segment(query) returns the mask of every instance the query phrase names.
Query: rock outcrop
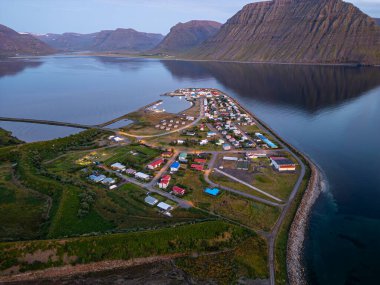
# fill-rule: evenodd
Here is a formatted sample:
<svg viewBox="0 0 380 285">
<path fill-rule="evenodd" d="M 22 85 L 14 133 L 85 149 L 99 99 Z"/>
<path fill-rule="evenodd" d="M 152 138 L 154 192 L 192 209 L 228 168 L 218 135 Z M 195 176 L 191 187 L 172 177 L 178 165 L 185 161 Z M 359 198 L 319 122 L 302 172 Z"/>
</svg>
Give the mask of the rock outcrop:
<svg viewBox="0 0 380 285">
<path fill-rule="evenodd" d="M 203 59 L 287 63 L 329 63 L 334 64 L 339 63 L 380 64 L 380 28 L 376 23 L 374 19 L 366 15 L 353 5 L 339 0 L 275 0 L 248 4 L 224 24 L 216 35 L 207 40 L 198 48 L 185 55 L 190 58 Z"/>
<path fill-rule="evenodd" d="M 163 35 L 159 34 L 147 33 L 139 32 L 132 29 L 122 29 L 121 28 L 114 30 L 106 30 L 95 33 L 87 34 L 70 33 L 58 34 L 35 35 L 34 36 L 60 51 L 96 51 L 101 52 L 114 51 L 137 52 L 148 50 L 154 48 L 163 39 Z"/>
<path fill-rule="evenodd" d="M 210 21 L 195 20 L 184 23 L 179 23 L 172 27 L 169 33 L 163 40 L 152 52 L 158 53 L 173 54 L 186 51 L 199 45 L 217 33 L 222 25 L 218 22 Z"/>
<path fill-rule="evenodd" d="M 54 53 L 54 49 L 49 46 L 45 43 L 28 34 L 22 34 L 15 31 L 3 25 L 0 25 L 0 56 L 5 56 L 28 55 L 45 55 Z"/>
</svg>

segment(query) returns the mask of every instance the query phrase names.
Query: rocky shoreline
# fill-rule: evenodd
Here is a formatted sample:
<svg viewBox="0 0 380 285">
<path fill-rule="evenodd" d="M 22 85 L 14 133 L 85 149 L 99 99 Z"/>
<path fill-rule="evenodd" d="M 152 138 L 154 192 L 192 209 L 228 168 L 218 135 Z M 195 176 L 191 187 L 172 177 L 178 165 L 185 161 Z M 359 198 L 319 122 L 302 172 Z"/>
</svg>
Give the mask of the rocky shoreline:
<svg viewBox="0 0 380 285">
<path fill-rule="evenodd" d="M 318 167 L 308 160 L 311 171 L 311 177 L 307 188 L 304 194 L 293 221 L 289 232 L 287 250 L 287 267 L 289 283 L 293 285 L 305 285 L 307 284 L 304 267 L 302 263 L 302 256 L 304 245 L 305 235 L 309 220 L 311 209 L 322 190 L 323 186 L 323 177 L 321 172 Z"/>
</svg>

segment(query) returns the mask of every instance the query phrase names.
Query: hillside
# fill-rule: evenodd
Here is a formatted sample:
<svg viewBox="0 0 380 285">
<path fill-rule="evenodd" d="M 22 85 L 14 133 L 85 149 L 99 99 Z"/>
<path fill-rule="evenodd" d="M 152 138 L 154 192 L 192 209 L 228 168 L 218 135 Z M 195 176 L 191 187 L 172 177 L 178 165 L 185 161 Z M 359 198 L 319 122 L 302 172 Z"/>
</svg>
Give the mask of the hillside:
<svg viewBox="0 0 380 285">
<path fill-rule="evenodd" d="M 113 30 L 106 30 L 89 34 L 68 33 L 60 34 L 56 34 L 36 35 L 37 38 L 57 49 L 63 51 L 118 51 L 137 52 L 151 49 L 157 45 L 164 37 L 160 34 L 156 34 L 139 32 L 132 29 L 120 29 Z"/>
<path fill-rule="evenodd" d="M 54 53 L 53 49 L 43 42 L 39 40 L 28 34 L 21 34 L 3 25 L 0 25 L 0 56 L 30 55 L 44 55 Z"/>
<path fill-rule="evenodd" d="M 197 46 L 214 35 L 218 32 L 222 24 L 212 21 L 208 21 L 194 20 L 184 23 L 179 23 L 172 27 L 169 33 L 163 40 L 154 50 L 154 52 L 161 53 L 171 53 L 173 54 L 186 51 Z"/>
<path fill-rule="evenodd" d="M 375 22 L 379 25 L 380 25 L 380 18 L 374 18 Z"/>
<path fill-rule="evenodd" d="M 223 25 L 218 33 L 187 55 L 189 58 L 246 61 L 296 63 L 349 63 L 380 64 L 380 27 L 376 25 L 375 21 L 353 5 L 339 0 L 275 0 L 248 4 Z"/>
</svg>

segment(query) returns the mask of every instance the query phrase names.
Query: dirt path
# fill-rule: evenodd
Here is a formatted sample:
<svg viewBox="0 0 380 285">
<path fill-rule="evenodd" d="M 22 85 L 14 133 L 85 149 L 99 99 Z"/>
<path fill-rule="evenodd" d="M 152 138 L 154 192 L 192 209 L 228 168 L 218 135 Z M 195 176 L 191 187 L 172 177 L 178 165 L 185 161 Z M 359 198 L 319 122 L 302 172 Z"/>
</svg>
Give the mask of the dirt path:
<svg viewBox="0 0 380 285">
<path fill-rule="evenodd" d="M 53 278 L 73 276 L 86 273 L 93 272 L 98 272 L 110 270 L 119 269 L 161 261 L 165 261 L 184 256 L 187 254 L 173 254 L 171 255 L 167 255 L 143 258 L 137 258 L 129 260 L 113 260 L 84 264 L 74 265 L 76 266 L 69 265 L 41 270 L 17 274 L 9 276 L 0 276 L 0 283 L 11 282 L 19 282 Z"/>
</svg>

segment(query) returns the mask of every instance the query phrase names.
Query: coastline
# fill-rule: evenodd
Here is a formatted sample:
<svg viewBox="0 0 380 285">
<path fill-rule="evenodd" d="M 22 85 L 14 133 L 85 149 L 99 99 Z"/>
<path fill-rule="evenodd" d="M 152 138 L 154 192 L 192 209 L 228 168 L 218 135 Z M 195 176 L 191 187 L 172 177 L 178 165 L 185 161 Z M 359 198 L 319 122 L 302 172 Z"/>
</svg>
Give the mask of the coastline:
<svg viewBox="0 0 380 285">
<path fill-rule="evenodd" d="M 324 175 L 317 165 L 304 156 L 308 163 L 311 170 L 311 176 L 306 190 L 303 195 L 301 202 L 299 205 L 288 234 L 288 239 L 286 260 L 287 266 L 287 273 L 290 285 L 307 285 L 307 282 L 305 274 L 304 265 L 302 261 L 306 231 L 309 225 L 310 214 L 313 206 L 323 189 Z"/>
<path fill-rule="evenodd" d="M 53 56 L 70 57 L 102 57 L 119 58 L 142 59 L 160 60 L 167 61 L 173 61 L 196 62 L 213 62 L 228 63 L 251 64 L 276 65 L 288 65 L 311 66 L 324 66 L 337 67 L 341 66 L 352 67 L 378 67 L 379 69 L 380 65 L 376 64 L 367 64 L 347 63 L 343 63 L 303 62 L 285 62 L 263 61 L 245 61 L 231 60 L 209 59 L 204 59 L 184 58 L 172 56 L 162 57 L 164 56 L 145 55 L 127 54 L 105 53 L 72 53 L 74 54 L 66 53 L 59 53 L 55 54 L 30 56 L 12 56 L 7 58 L 21 59 L 26 58 L 37 58 Z"/>
<path fill-rule="evenodd" d="M 303 272 L 303 266 L 301 262 L 305 233 L 307 228 L 309 215 L 312 207 L 319 195 L 320 191 L 319 187 L 322 181 L 320 172 L 318 168 L 307 156 L 303 154 L 294 147 L 288 143 L 271 128 L 260 120 L 254 113 L 246 108 L 236 99 L 226 94 L 242 109 L 253 117 L 258 124 L 273 135 L 283 147 L 289 150 L 303 168 L 305 163 L 310 167 L 311 173 L 305 192 L 303 193 L 301 202 L 296 205 L 297 207 L 296 213 L 291 222 L 291 226 L 288 232 L 288 239 L 286 259 L 287 272 L 290 284 L 307 284 Z M 274 280 L 275 265 L 274 261 L 275 242 L 278 235 L 279 228 L 283 225 L 285 214 L 287 214 L 289 210 L 289 206 L 293 201 L 296 194 L 300 192 L 299 187 L 298 190 L 293 193 L 289 200 L 289 204 L 284 210 L 284 212 L 277 222 L 272 236 L 267 239 L 270 246 L 269 253 L 272 258 L 270 258 L 272 280 Z M 304 173 L 300 176 L 302 181 Z M 81 270 L 86 270 L 84 266 Z M 282 272 L 286 272 L 284 269 Z"/>
</svg>

